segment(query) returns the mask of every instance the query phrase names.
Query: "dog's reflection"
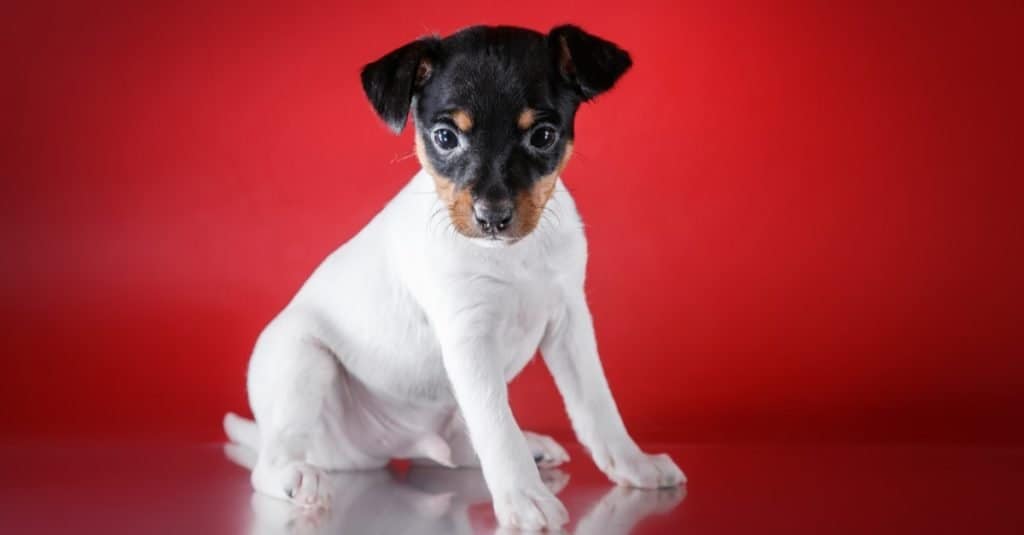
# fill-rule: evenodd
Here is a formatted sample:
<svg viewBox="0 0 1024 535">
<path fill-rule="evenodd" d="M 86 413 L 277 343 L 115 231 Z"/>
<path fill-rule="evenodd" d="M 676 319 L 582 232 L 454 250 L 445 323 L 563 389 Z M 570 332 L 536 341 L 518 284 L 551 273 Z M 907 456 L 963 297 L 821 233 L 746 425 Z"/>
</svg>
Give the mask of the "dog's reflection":
<svg viewBox="0 0 1024 535">
<path fill-rule="evenodd" d="M 579 520 L 574 531 L 575 535 L 625 535 L 631 533 L 634 526 L 641 520 L 652 515 L 668 513 L 677 507 L 685 497 L 686 486 L 682 486 L 655 490 L 636 489 L 622 486 L 614 486 L 597 501 Z"/>
<path fill-rule="evenodd" d="M 477 470 L 413 466 L 403 474 L 388 470 L 331 473 L 332 500 L 329 508 L 314 510 L 298 508 L 286 502 L 254 493 L 251 500 L 252 512 L 251 535 L 331 535 L 367 533 L 433 535 L 473 534 L 474 530 L 468 512 L 470 506 L 491 501 L 481 473 Z M 627 535 L 642 518 L 671 511 L 684 499 L 685 488 L 677 488 L 649 491 L 613 486 L 580 516 L 573 531 L 577 535 Z M 557 495 L 569 482 L 569 475 L 559 470 L 543 470 L 541 474 L 546 485 Z M 243 465 L 245 460 L 229 451 L 229 457 Z"/>
</svg>

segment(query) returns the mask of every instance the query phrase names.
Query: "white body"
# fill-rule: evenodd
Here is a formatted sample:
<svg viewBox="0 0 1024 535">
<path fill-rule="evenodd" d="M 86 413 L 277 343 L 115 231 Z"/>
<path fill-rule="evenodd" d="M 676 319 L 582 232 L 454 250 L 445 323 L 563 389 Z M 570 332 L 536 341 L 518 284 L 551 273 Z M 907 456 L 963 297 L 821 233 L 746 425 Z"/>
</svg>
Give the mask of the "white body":
<svg viewBox="0 0 1024 535">
<path fill-rule="evenodd" d="M 447 466 L 481 466 L 500 524 L 532 529 L 562 525 L 567 519 L 564 508 L 542 483 L 535 462 L 553 466 L 569 458 L 551 439 L 520 431 L 510 410 L 506 385 L 540 349 L 563 397 L 577 437 L 614 482 L 651 488 L 679 484 L 685 477 L 667 456 L 643 454 L 627 434 L 603 376 L 583 288 L 587 251 L 582 225 L 572 199 L 560 181 L 536 230 L 513 245 L 492 247 L 454 232 L 429 175 L 422 170 L 359 234 L 328 257 L 258 339 L 249 367 L 248 392 L 258 429 L 230 414 L 225 423 L 231 438 L 259 450 L 252 480 L 257 491 L 303 504 L 328 503 L 328 488 L 319 483 L 324 470 L 380 467 L 394 457 L 428 459 Z"/>
</svg>

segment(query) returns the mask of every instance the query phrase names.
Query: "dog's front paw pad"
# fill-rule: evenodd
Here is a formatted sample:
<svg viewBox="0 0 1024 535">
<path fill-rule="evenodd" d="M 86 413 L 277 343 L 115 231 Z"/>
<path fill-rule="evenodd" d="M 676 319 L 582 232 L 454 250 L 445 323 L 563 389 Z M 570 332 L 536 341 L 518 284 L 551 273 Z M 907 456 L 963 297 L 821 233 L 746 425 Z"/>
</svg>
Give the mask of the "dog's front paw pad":
<svg viewBox="0 0 1024 535">
<path fill-rule="evenodd" d="M 611 480 L 617 484 L 648 489 L 671 487 L 685 484 L 687 480 L 684 474 L 667 454 L 659 454 L 651 455 L 638 451 L 629 454 L 612 456 L 604 463 L 599 463 L 600 467 Z"/>
<path fill-rule="evenodd" d="M 544 486 L 534 489 L 517 489 L 497 494 L 494 499 L 494 506 L 499 525 L 504 527 L 515 528 L 526 531 L 536 531 L 545 529 L 556 530 L 568 522 L 568 513 L 562 503 L 545 488 Z"/>
<path fill-rule="evenodd" d="M 543 468 L 549 468 L 557 466 L 569 461 L 570 458 L 566 450 L 550 437 L 530 432 L 524 432 L 524 436 L 530 451 L 537 465 Z"/>
<path fill-rule="evenodd" d="M 326 473 L 322 470 L 304 462 L 291 462 L 279 468 L 285 495 L 294 503 L 306 507 L 327 507 L 330 502 L 330 497 Z"/>
</svg>

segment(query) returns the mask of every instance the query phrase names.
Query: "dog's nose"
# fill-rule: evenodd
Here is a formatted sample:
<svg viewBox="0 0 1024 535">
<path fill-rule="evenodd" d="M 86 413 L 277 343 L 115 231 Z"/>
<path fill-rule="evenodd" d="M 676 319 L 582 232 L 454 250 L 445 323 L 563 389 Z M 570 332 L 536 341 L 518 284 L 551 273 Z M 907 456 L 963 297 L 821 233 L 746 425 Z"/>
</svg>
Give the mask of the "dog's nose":
<svg viewBox="0 0 1024 535">
<path fill-rule="evenodd" d="M 508 200 L 496 202 L 489 202 L 479 201 L 474 204 L 473 208 L 474 216 L 479 227 L 485 232 L 503 231 L 507 228 L 511 221 L 513 216 L 513 207 L 512 202 Z"/>
</svg>

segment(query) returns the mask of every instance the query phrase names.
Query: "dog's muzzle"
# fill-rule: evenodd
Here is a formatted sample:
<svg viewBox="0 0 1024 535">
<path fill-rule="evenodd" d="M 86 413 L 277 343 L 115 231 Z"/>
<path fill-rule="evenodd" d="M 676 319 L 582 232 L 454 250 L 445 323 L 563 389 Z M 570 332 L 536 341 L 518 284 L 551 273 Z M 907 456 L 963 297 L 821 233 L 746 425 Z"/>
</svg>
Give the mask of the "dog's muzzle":
<svg viewBox="0 0 1024 535">
<path fill-rule="evenodd" d="M 478 200 L 473 205 L 473 213 L 476 224 L 482 232 L 489 234 L 494 234 L 506 230 L 509 226 L 512 220 L 514 212 L 514 207 L 511 200 L 491 201 Z"/>
</svg>

